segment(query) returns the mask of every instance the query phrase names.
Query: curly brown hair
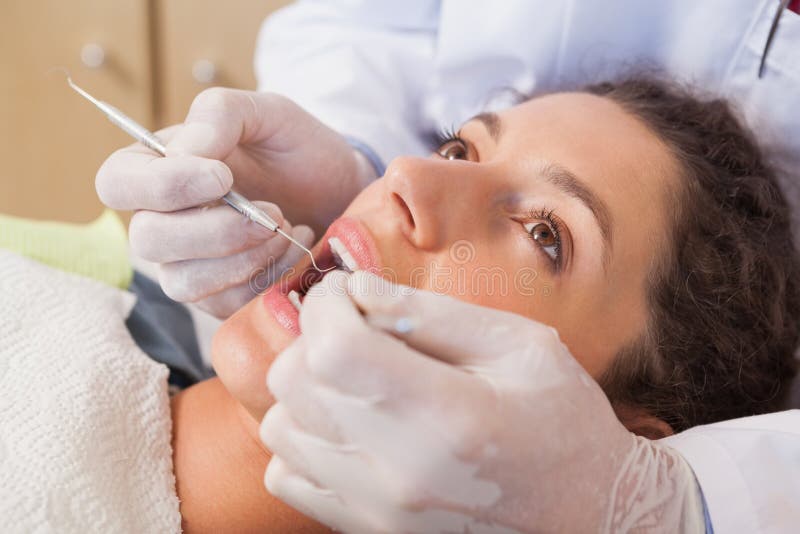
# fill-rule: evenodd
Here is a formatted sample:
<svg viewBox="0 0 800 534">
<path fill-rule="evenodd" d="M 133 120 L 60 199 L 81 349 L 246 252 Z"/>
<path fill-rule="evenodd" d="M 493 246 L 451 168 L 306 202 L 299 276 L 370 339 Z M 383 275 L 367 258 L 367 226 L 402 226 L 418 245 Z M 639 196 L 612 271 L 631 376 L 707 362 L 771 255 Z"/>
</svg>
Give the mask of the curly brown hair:
<svg viewBox="0 0 800 534">
<path fill-rule="evenodd" d="M 637 342 L 623 349 L 599 381 L 613 404 L 639 407 L 669 424 L 676 431 L 716 421 L 778 410 L 784 401 L 796 369 L 795 351 L 800 340 L 800 259 L 794 246 L 788 205 L 777 182 L 776 172 L 768 163 L 750 132 L 742 126 L 724 99 L 699 97 L 691 90 L 650 77 L 587 85 L 582 91 L 608 98 L 642 121 L 667 145 L 683 170 L 682 185 L 671 207 L 673 218 L 664 258 L 651 274 L 648 296 L 650 315 L 647 329 Z"/>
</svg>

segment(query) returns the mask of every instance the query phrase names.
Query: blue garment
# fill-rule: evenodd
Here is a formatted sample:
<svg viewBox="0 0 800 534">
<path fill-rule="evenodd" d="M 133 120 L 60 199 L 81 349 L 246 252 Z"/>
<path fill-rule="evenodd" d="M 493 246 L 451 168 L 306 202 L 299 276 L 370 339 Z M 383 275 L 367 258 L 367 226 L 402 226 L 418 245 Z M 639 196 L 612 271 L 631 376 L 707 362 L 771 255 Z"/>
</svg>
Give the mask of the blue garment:
<svg viewBox="0 0 800 534">
<path fill-rule="evenodd" d="M 386 166 L 382 159 L 378 155 L 373 148 L 362 141 L 356 138 L 345 135 L 345 139 L 351 147 L 360 152 L 368 160 L 375 171 L 377 177 L 381 177 L 385 174 Z"/>
<path fill-rule="evenodd" d="M 159 285 L 139 272 L 134 272 L 133 280 L 129 290 L 137 296 L 137 302 L 126 322 L 127 327 L 132 337 L 141 350 L 154 360 L 165 364 L 170 368 L 169 384 L 180 389 L 184 389 L 200 381 L 214 376 L 214 372 L 203 363 L 192 318 L 185 306 L 172 300 L 164 294 Z"/>
<path fill-rule="evenodd" d="M 701 489 L 700 491 L 702 500 L 704 516 L 705 528 L 706 534 L 714 534 L 714 530 L 708 508 L 705 498 Z"/>
</svg>

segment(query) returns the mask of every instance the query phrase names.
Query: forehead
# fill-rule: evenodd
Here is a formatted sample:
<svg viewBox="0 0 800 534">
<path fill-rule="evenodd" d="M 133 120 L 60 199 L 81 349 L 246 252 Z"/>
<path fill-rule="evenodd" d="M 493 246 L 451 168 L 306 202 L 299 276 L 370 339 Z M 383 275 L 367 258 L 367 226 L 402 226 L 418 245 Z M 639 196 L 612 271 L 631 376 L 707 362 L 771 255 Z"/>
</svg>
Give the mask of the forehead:
<svg viewBox="0 0 800 534">
<path fill-rule="evenodd" d="M 486 158 L 500 160 L 521 170 L 520 175 L 535 185 L 536 178 L 524 172 L 541 166 L 542 162 L 557 164 L 571 171 L 609 206 L 620 223 L 624 223 L 626 214 L 639 217 L 641 208 L 655 209 L 664 204 L 669 192 L 677 189 L 679 177 L 678 165 L 667 146 L 639 119 L 610 99 L 584 93 L 560 93 L 532 99 L 502 112 L 500 116 L 498 143 L 489 140 L 488 130 L 479 124 L 470 123 L 473 134 L 479 135 L 487 151 Z"/>
<path fill-rule="evenodd" d="M 609 170 L 646 171 L 672 171 L 675 167 L 667 146 L 638 118 L 610 99 L 585 93 L 559 93 L 529 100 L 500 113 L 503 131 L 509 134 L 497 148 L 542 155 L 550 154 L 564 159 L 558 162 L 565 166 L 572 162 L 572 170 L 577 173 L 583 165 L 600 166 Z"/>
</svg>

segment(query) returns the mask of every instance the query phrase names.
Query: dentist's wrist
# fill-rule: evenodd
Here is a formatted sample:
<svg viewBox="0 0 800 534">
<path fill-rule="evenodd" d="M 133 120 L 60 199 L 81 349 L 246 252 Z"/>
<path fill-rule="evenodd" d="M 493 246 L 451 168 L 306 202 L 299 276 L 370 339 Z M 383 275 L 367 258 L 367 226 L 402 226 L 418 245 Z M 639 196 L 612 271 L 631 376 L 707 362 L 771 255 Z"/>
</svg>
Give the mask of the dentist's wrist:
<svg viewBox="0 0 800 534">
<path fill-rule="evenodd" d="M 360 190 L 366 187 L 385 173 L 386 165 L 373 149 L 367 144 L 356 138 L 345 136 L 345 140 L 353 149 L 357 167 L 357 182 Z"/>
</svg>

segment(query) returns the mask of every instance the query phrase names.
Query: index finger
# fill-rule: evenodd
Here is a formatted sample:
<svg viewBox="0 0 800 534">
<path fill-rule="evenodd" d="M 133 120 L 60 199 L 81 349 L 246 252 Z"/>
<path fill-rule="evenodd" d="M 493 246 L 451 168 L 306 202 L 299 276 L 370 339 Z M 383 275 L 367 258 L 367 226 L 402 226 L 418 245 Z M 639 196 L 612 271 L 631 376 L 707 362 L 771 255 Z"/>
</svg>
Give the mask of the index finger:
<svg viewBox="0 0 800 534">
<path fill-rule="evenodd" d="M 353 274 L 349 279 L 348 292 L 355 303 L 368 315 L 412 319 L 413 328 L 406 332 L 394 332 L 402 340 L 419 351 L 443 361 L 463 368 L 480 369 L 499 364 L 506 354 L 519 354 L 524 350 L 529 351 L 532 358 L 538 354 L 547 356 L 567 351 L 554 328 L 513 313 L 489 308 L 458 300 L 452 297 L 393 284 L 371 273 L 360 271 Z"/>
<path fill-rule="evenodd" d="M 97 173 L 95 182 L 97 194 L 102 202 L 113 209 L 126 210 L 146 210 L 166 212 L 190 208 L 221 198 L 232 187 L 233 179 L 230 169 L 221 161 L 191 156 L 165 158 L 140 143 L 136 143 L 115 152 L 104 161 Z M 156 135 L 166 143 L 180 131 L 182 126 L 173 126 L 160 131 Z"/>
</svg>

